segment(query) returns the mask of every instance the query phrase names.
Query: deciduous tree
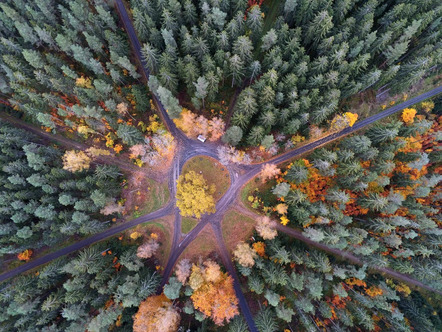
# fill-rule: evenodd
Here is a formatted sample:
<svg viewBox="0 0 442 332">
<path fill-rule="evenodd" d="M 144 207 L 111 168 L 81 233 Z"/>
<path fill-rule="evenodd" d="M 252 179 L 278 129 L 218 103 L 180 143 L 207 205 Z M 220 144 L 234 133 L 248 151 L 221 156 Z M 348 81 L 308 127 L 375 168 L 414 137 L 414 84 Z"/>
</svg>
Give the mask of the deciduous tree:
<svg viewBox="0 0 442 332">
<path fill-rule="evenodd" d="M 203 176 L 192 171 L 191 171 L 183 175 L 180 175 L 177 185 L 177 205 L 180 209 L 182 216 L 193 216 L 200 218 L 203 213 L 215 213 L 215 201 L 213 195 L 215 191 L 215 184 L 208 185 Z"/>
<path fill-rule="evenodd" d="M 222 325 L 226 322 L 229 322 L 232 318 L 238 314 L 238 301 L 235 295 L 232 278 L 226 274 L 223 274 L 219 281 L 215 283 L 210 282 L 205 283 L 194 292 L 191 297 L 195 308 L 199 310 L 204 314 L 212 319 L 216 325 Z"/>
<path fill-rule="evenodd" d="M 257 256 L 256 252 L 250 247 L 250 245 L 244 242 L 242 242 L 237 245 L 235 251 L 234 249 L 233 255 L 236 261 L 241 265 L 245 267 L 252 267 L 255 263 L 255 259 Z"/>
<path fill-rule="evenodd" d="M 257 220 L 256 230 L 261 237 L 266 240 L 270 240 L 275 238 L 277 234 L 277 232 L 273 227 L 274 221 L 271 221 L 271 220 L 268 216 L 264 216 Z"/>
<path fill-rule="evenodd" d="M 173 332 L 177 330 L 180 320 L 180 316 L 178 312 L 174 307 L 169 299 L 163 294 L 155 296 L 151 296 L 141 303 L 134 317 L 134 323 L 133 328 L 134 332 Z"/>
<path fill-rule="evenodd" d="M 71 172 L 76 172 L 85 170 L 89 169 L 92 160 L 84 151 L 80 151 L 70 150 L 65 152 L 63 156 L 63 168 Z"/>
<path fill-rule="evenodd" d="M 267 164 L 264 164 L 261 170 L 260 176 L 262 177 L 262 180 L 263 184 L 267 180 L 272 178 L 279 174 L 281 172 L 277 165 L 269 163 L 265 163 Z"/>
</svg>

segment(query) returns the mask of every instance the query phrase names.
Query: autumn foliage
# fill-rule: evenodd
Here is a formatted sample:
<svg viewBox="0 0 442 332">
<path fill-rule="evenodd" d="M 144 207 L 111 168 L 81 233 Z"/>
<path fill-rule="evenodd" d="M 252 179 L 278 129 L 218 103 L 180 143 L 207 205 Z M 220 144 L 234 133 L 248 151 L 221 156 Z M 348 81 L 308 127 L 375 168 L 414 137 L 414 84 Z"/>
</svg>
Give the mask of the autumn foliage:
<svg viewBox="0 0 442 332">
<path fill-rule="evenodd" d="M 281 171 L 280 170 L 275 164 L 268 163 L 264 165 L 263 166 L 260 175 L 262 177 L 262 181 L 263 183 L 272 178 L 280 174 Z"/>
<path fill-rule="evenodd" d="M 193 266 L 189 284 L 195 290 L 191 297 L 194 307 L 213 320 L 215 324 L 220 326 L 229 321 L 238 314 L 238 302 L 233 287 L 233 281 L 231 277 L 221 271 L 219 265 L 214 262 L 209 260 L 204 263 L 203 266 Z"/>
<path fill-rule="evenodd" d="M 250 245 L 244 242 L 240 242 L 237 246 L 233 253 L 233 255 L 236 261 L 241 265 L 245 267 L 252 267 L 255 263 L 255 258 L 257 257 L 257 253 L 250 246 Z"/>
<path fill-rule="evenodd" d="M 181 113 L 179 118 L 174 120 L 176 126 L 184 132 L 187 136 L 191 138 L 195 138 L 200 134 L 206 137 L 211 141 L 215 141 L 221 138 L 224 133 L 225 123 L 221 118 L 215 117 L 210 120 L 201 115 L 197 115 L 189 110 L 184 108 Z"/>
<path fill-rule="evenodd" d="M 89 169 L 92 160 L 84 151 L 80 151 L 70 150 L 71 151 L 66 151 L 63 157 L 63 168 L 71 172 L 76 172 Z"/>
<path fill-rule="evenodd" d="M 156 296 L 151 296 L 141 303 L 137 312 L 134 317 L 133 332 L 173 332 L 177 330 L 180 320 L 180 316 L 168 298 L 163 294 Z"/>
<path fill-rule="evenodd" d="M 63 168 L 71 172 L 76 172 L 85 170 L 89 169 L 92 161 L 96 158 L 103 155 L 110 155 L 110 152 L 107 150 L 94 147 L 90 147 L 84 151 L 68 150 L 65 153 L 62 158 L 63 162 Z"/>
<path fill-rule="evenodd" d="M 291 184 L 291 189 L 298 189 L 305 193 L 311 202 L 324 201 L 327 190 L 332 182 L 330 177 L 324 176 L 320 174 L 319 169 L 315 167 L 306 159 L 301 160 L 294 163 L 308 168 L 308 176 L 306 180 L 301 183 L 297 184 Z M 289 170 L 293 164 L 288 166 Z"/>
<path fill-rule="evenodd" d="M 265 240 L 270 240 L 274 239 L 277 235 L 277 231 L 274 228 L 274 221 L 272 221 L 268 216 L 264 216 L 257 220 L 258 221 L 255 227 L 259 235 Z"/>
<path fill-rule="evenodd" d="M 415 118 L 417 112 L 416 109 L 410 108 L 405 108 L 402 113 L 401 119 L 407 124 L 410 124 L 414 122 L 414 118 Z"/>
<path fill-rule="evenodd" d="M 358 118 L 358 114 L 349 112 L 345 112 L 344 114 L 337 114 L 333 119 L 331 122 L 330 127 L 331 131 L 338 131 L 342 130 L 347 127 L 352 127 L 357 120 Z"/>
<path fill-rule="evenodd" d="M 137 256 L 141 258 L 149 258 L 153 256 L 156 252 L 158 249 L 160 245 L 159 244 L 156 240 L 151 238 L 140 246 L 138 247 L 137 252 Z"/>
<path fill-rule="evenodd" d="M 215 213 L 215 201 L 213 195 L 215 191 L 215 187 L 213 184 L 209 186 L 203 176 L 193 171 L 191 171 L 179 177 L 177 185 L 177 205 L 181 212 L 181 216 L 193 216 L 200 218 L 203 213 Z"/>
<path fill-rule="evenodd" d="M 30 249 L 27 249 L 17 255 L 17 258 L 22 261 L 29 261 L 33 253 L 34 252 Z"/>
</svg>

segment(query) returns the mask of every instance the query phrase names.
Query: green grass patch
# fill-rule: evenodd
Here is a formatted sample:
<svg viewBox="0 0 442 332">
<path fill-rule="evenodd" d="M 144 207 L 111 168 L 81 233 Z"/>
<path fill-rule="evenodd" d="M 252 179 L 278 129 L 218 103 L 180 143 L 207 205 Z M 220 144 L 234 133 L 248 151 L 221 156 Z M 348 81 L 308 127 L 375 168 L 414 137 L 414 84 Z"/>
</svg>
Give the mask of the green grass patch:
<svg viewBox="0 0 442 332">
<path fill-rule="evenodd" d="M 233 210 L 229 210 L 225 215 L 222 222 L 222 231 L 224 240 L 229 251 L 233 251 L 238 243 L 241 241 L 246 241 L 253 233 L 255 225 L 255 220 L 249 217 L 239 213 Z"/>
<path fill-rule="evenodd" d="M 198 222 L 196 219 L 187 217 L 183 217 L 181 223 L 181 232 L 184 234 L 186 234 L 190 232 L 198 223 Z"/>
<path fill-rule="evenodd" d="M 214 195 L 215 201 L 219 200 L 224 194 L 228 189 L 230 185 L 230 176 L 227 168 L 212 158 L 204 156 L 198 156 L 191 159 L 184 164 L 182 171 L 182 175 L 190 171 L 193 171 L 198 174 L 202 174 L 204 178 L 209 185 L 214 184 L 216 188 Z"/>
<path fill-rule="evenodd" d="M 249 209 L 254 212 L 257 212 L 257 210 L 251 206 L 253 202 L 248 198 L 252 196 L 257 196 L 265 201 L 265 202 L 272 201 L 277 198 L 271 193 L 271 189 L 276 185 L 276 180 L 268 180 L 264 183 L 262 183 L 261 178 L 258 176 L 249 181 L 242 189 L 240 194 L 241 196 L 241 200 L 245 207 Z"/>
<path fill-rule="evenodd" d="M 166 181 L 162 183 L 157 182 L 151 179 L 148 179 L 147 195 L 144 204 L 137 210 L 132 212 L 126 220 L 131 220 L 158 210 L 168 202 L 170 195 L 168 188 L 168 182 Z"/>
<path fill-rule="evenodd" d="M 250 202 L 248 201 L 248 197 L 253 194 L 254 187 L 252 186 L 253 182 L 251 181 L 249 181 L 242 189 L 240 194 L 242 203 L 247 207 L 250 205 Z"/>
</svg>

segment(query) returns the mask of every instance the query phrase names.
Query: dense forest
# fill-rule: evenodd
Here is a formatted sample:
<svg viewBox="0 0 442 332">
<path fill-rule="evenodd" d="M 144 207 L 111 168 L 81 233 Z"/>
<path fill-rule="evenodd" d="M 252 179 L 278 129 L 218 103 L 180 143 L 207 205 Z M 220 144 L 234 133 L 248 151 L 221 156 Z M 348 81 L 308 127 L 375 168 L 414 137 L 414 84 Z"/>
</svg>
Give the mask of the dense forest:
<svg viewBox="0 0 442 332">
<path fill-rule="evenodd" d="M 72 331 L 199 332 L 382 331 L 442 331 L 442 174 L 442 103 L 440 86 L 442 53 L 442 3 L 433 0 L 4 0 L 0 4 L 0 267 L 0 330 L 5 331 Z M 385 108 L 407 102 L 416 99 L 394 113 Z M 233 222 L 225 216 L 233 212 Z"/>
<path fill-rule="evenodd" d="M 402 91 L 420 80 L 429 70 L 440 63 L 440 15 L 442 8 L 438 1 L 388 1 L 326 0 L 304 1 L 286 0 L 260 7 L 253 1 L 175 1 L 150 1 L 130 0 L 134 23 L 140 39 L 144 43 L 143 53 L 151 73 L 155 75 L 155 89 L 167 108 L 173 110 L 171 117 L 180 117 L 178 100 L 171 102 L 168 96 L 186 93 L 180 100 L 190 99 L 193 108 L 198 109 L 206 103 L 219 103 L 224 96 L 222 92 L 230 87 L 242 87 L 233 115 L 232 125 L 227 131 L 236 138 L 226 140 L 230 143 L 238 143 L 238 138 L 251 145 L 259 145 L 270 132 L 277 131 L 290 135 L 300 132 L 307 136 L 312 125 L 325 125 L 339 109 L 340 102 L 351 95 L 387 84 L 396 91 Z"/>
<path fill-rule="evenodd" d="M 112 326 L 114 330 L 125 331 L 131 330 L 133 322 L 132 318 L 142 300 L 155 293 L 159 284 L 160 276 L 155 270 L 153 262 L 138 257 L 136 243 L 124 243 L 116 238 L 83 250 L 73 257 L 56 260 L 31 274 L 18 277 L 13 282 L 1 284 L 0 300 L 1 305 L 0 323 L 3 331 L 78 331 L 82 330 L 95 331 L 106 331 Z"/>
<path fill-rule="evenodd" d="M 251 298 L 259 304 L 259 310 L 254 320 L 260 332 L 280 331 L 284 330 L 327 331 L 437 331 L 441 329 L 440 307 L 431 304 L 417 292 L 412 290 L 405 284 L 381 276 L 368 273 L 366 265 L 361 267 L 346 264 L 333 257 L 289 239 L 282 235 L 270 234 L 261 230 L 255 237 L 256 241 L 244 244 L 248 250 L 242 249 L 238 259 L 238 267 L 244 279 L 244 284 L 251 293 Z M 247 331 L 246 327 L 240 320 L 232 323 L 231 331 Z"/>
<path fill-rule="evenodd" d="M 117 25 L 116 15 L 106 1 L 52 1 L 42 0 L 33 2 L 25 1 L 3 1 L 0 5 L 0 49 L 2 55 L 0 59 L 0 89 L 2 95 L 11 96 L 8 101 L 26 117 L 38 122 L 49 130 L 54 130 L 59 127 L 85 135 L 95 135 L 102 139 L 109 147 L 113 147 L 117 140 L 121 143 L 117 150 L 123 149 L 122 144 L 133 145 L 143 142 L 142 127 L 138 126 L 141 119 L 148 124 L 150 105 L 147 87 L 139 81 L 141 76 L 130 58 L 130 47 L 125 34 Z"/>
<path fill-rule="evenodd" d="M 116 203 L 120 194 L 122 178 L 117 167 L 111 166 L 99 165 L 93 169 L 80 172 L 72 173 L 63 168 L 62 158 L 64 151 L 58 146 L 45 145 L 44 141 L 26 131 L 4 124 L 0 124 L 0 241 L 1 245 L 0 256 L 25 252 L 23 259 L 28 260 L 32 250 L 57 245 L 75 235 L 86 236 L 103 230 L 121 209 Z"/>
<path fill-rule="evenodd" d="M 369 266 L 390 266 L 402 273 L 406 273 L 437 289 L 441 289 L 440 250 L 440 187 L 442 178 L 440 172 L 440 150 L 436 147 L 440 142 L 441 118 L 430 115 L 431 120 L 420 114 L 416 115 L 416 109 L 405 109 L 399 119 L 392 119 L 388 122 L 371 127 L 363 134 L 344 138 L 332 148 L 317 149 L 308 158 L 298 160 L 288 165 L 272 190 L 273 197 L 264 194 L 266 200 L 278 197 L 273 209 L 284 225 L 302 228 L 305 235 L 311 239 L 339 249 L 348 250 L 362 257 Z M 271 201 L 262 201 L 263 209 L 267 211 L 266 205 Z"/>
</svg>

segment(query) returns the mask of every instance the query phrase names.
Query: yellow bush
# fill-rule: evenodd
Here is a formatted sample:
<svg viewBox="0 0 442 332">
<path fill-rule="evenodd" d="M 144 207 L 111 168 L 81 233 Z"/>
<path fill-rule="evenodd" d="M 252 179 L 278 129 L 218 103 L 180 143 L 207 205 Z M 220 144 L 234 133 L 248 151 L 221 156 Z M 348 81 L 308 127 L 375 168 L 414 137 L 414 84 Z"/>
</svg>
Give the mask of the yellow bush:
<svg viewBox="0 0 442 332">
<path fill-rule="evenodd" d="M 348 126 L 352 127 L 357 120 L 358 118 L 358 114 L 349 112 L 345 112 L 344 115 L 348 123 Z"/>
<path fill-rule="evenodd" d="M 403 110 L 402 115 L 402 119 L 405 123 L 410 124 L 414 122 L 414 118 L 417 112 L 415 109 L 411 108 L 407 108 Z"/>
<path fill-rule="evenodd" d="M 90 89 L 91 88 L 92 88 L 91 80 L 90 78 L 86 78 L 82 76 L 76 79 L 76 86 L 77 86 Z"/>
</svg>

